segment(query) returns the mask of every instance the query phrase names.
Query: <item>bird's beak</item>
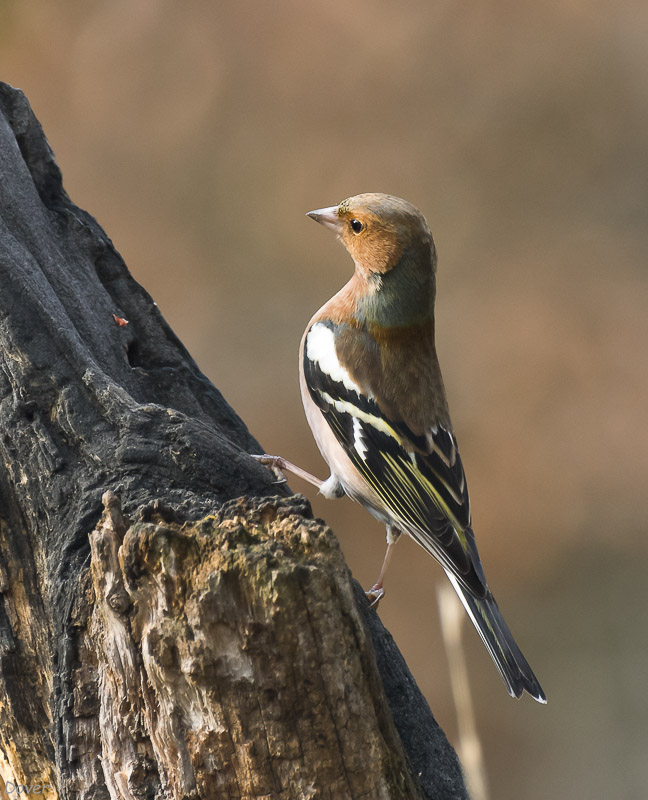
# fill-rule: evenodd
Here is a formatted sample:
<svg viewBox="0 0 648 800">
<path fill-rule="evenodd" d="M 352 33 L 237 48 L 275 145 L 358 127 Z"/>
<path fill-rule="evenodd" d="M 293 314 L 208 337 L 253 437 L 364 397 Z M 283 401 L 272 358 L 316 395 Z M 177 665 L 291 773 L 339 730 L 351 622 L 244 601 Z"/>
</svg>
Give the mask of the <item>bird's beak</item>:
<svg viewBox="0 0 648 800">
<path fill-rule="evenodd" d="M 340 233 L 343 223 L 338 214 L 338 206 L 332 206 L 327 208 L 317 209 L 306 213 L 306 215 L 328 228 L 337 233 Z"/>
</svg>

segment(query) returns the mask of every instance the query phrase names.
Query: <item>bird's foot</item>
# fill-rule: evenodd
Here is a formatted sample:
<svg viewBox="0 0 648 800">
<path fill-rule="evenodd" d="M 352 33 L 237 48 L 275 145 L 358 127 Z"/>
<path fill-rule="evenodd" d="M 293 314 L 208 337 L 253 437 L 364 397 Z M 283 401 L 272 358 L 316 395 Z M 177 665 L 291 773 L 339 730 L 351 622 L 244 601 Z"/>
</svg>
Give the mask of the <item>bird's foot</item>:
<svg viewBox="0 0 648 800">
<path fill-rule="evenodd" d="M 274 483 L 280 484 L 288 482 L 283 470 L 287 469 L 287 462 L 282 457 L 265 454 L 261 455 L 251 454 L 251 457 L 258 461 L 261 464 L 268 467 L 273 473 L 277 479 Z"/>
<path fill-rule="evenodd" d="M 364 592 L 370 603 L 370 608 L 377 608 L 380 601 L 385 595 L 385 591 L 382 584 L 377 583 L 368 590 Z"/>
</svg>

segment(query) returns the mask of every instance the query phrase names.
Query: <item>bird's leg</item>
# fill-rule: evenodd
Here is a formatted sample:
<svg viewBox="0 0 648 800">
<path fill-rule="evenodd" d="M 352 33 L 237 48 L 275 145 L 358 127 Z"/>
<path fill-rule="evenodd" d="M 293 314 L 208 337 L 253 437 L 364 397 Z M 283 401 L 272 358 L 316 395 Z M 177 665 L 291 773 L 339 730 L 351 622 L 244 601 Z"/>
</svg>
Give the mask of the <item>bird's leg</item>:
<svg viewBox="0 0 648 800">
<path fill-rule="evenodd" d="M 264 454 L 251 456 L 262 464 L 269 467 L 278 479 L 276 483 L 285 483 L 287 479 L 283 473 L 287 471 L 292 473 L 315 486 L 320 490 L 325 482 L 319 479 L 306 471 L 283 458 L 278 456 Z"/>
<path fill-rule="evenodd" d="M 365 593 L 370 602 L 372 608 L 376 607 L 386 592 L 383 587 L 384 578 L 390 562 L 393 549 L 401 534 L 401 531 L 391 525 L 387 525 L 387 546 L 385 555 L 381 569 L 376 583 Z"/>
<path fill-rule="evenodd" d="M 337 476 L 333 473 L 325 480 L 321 480 L 299 467 L 281 457 L 264 454 L 251 456 L 260 463 L 270 468 L 278 479 L 276 483 L 283 483 L 287 481 L 283 471 L 289 471 L 318 488 L 320 494 L 327 499 L 333 499 L 345 496 L 345 491 Z"/>
</svg>

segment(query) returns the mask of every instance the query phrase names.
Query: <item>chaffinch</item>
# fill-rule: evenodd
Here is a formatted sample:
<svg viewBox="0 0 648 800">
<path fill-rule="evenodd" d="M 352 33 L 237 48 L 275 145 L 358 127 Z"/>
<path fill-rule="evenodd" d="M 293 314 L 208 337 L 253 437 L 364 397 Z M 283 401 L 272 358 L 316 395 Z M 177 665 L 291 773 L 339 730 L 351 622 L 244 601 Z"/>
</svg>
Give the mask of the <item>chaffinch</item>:
<svg viewBox="0 0 648 800">
<path fill-rule="evenodd" d="M 338 205 L 309 212 L 308 216 L 335 232 L 356 263 L 351 280 L 312 317 L 301 341 L 299 363 L 301 393 L 307 420 L 331 473 L 327 481 L 320 480 L 282 458 L 264 455 L 258 458 L 281 475 L 288 469 L 316 486 L 327 499 L 346 495 L 357 501 L 386 526 L 388 546 L 380 576 L 368 594 L 376 603 L 384 593 L 383 581 L 394 543 L 404 531 L 440 562 L 495 663 L 511 695 L 519 698 L 525 690 L 538 702 L 547 702 L 541 686 L 514 640 L 487 585 L 474 537 L 466 480 L 450 418 L 435 345 L 434 315 L 436 254 L 432 235 L 422 214 L 408 202 L 390 195 L 371 193 L 350 197 Z"/>
</svg>

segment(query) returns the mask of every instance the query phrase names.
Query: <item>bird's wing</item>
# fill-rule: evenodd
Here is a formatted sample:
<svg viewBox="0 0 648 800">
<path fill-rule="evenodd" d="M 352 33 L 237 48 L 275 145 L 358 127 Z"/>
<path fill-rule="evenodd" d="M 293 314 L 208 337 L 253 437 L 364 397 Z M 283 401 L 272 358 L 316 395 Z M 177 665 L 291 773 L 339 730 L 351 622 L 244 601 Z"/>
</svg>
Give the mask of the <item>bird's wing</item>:
<svg viewBox="0 0 648 800">
<path fill-rule="evenodd" d="M 477 598 L 486 595 L 485 581 L 471 526 L 469 499 L 465 477 L 455 438 L 451 431 L 437 425 L 422 436 L 416 434 L 402 421 L 391 418 L 381 408 L 376 398 L 361 390 L 330 349 L 335 339 L 322 332 L 322 328 L 332 334 L 331 328 L 322 326 L 317 332 L 318 341 L 309 348 L 307 339 L 303 362 L 304 378 L 310 395 L 353 464 L 380 500 L 397 525 L 406 531 L 447 569 Z"/>
</svg>

